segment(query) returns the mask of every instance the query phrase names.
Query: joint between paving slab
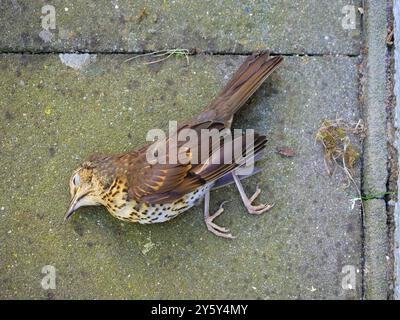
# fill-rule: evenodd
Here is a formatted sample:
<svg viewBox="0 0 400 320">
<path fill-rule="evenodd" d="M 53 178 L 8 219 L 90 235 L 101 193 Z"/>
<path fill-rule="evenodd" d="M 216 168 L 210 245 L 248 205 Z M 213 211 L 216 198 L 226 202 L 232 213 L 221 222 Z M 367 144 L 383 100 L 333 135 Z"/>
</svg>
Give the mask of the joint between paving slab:
<svg viewBox="0 0 400 320">
<path fill-rule="evenodd" d="M 396 113 L 394 79 L 395 73 L 393 45 L 388 45 L 388 49 L 386 52 L 387 78 L 386 86 L 388 91 L 387 104 L 387 124 L 388 140 L 387 144 L 388 154 L 387 166 L 388 174 L 387 172 L 388 177 L 386 185 L 388 194 L 384 198 L 386 205 L 387 218 L 388 236 L 388 280 L 389 284 L 388 299 L 392 299 L 395 297 L 396 275 L 395 267 L 396 261 L 395 255 L 396 247 L 395 243 L 396 239 L 395 236 L 396 228 L 395 209 L 393 200 L 396 196 L 391 194 L 397 189 L 398 171 L 398 155 L 396 143 Z M 394 28 L 394 21 L 395 17 L 394 13 L 392 0 L 388 0 L 387 7 L 387 18 L 388 32 Z"/>
<path fill-rule="evenodd" d="M 360 232 L 361 244 L 360 262 L 361 276 L 361 299 L 365 300 L 366 277 L 365 274 L 365 254 L 366 250 L 365 245 L 366 241 L 365 234 L 365 208 L 363 203 L 360 208 L 360 212 L 361 228 Z M 364 156 L 360 160 L 361 171 L 360 182 L 360 191 L 361 195 L 365 194 L 364 189 L 364 177 L 363 173 L 365 169 L 364 165 L 365 161 Z M 359 98 L 362 102 L 361 97 L 364 93 L 365 88 L 362 80 L 364 76 L 363 73 L 363 68 L 359 68 L 359 73 L 358 75 L 360 83 Z M 365 24 L 364 22 L 365 16 L 363 16 L 360 21 L 361 35 L 363 46 L 365 46 Z M 361 145 L 361 154 L 364 155 L 365 153 L 365 140 Z M 365 56 L 363 53 L 362 57 L 362 61 L 361 65 L 364 66 L 365 62 Z M 366 118 L 362 107 L 361 112 L 362 118 Z M 363 0 L 361 5 L 365 11 L 365 4 Z M 361 52 L 365 52 L 363 49 Z"/>
<path fill-rule="evenodd" d="M 36 55 L 59 54 L 80 54 L 123 55 L 137 55 L 157 53 L 165 50 L 149 51 L 144 50 L 142 51 L 128 51 L 124 52 L 118 51 L 87 51 L 83 50 L 61 51 L 50 51 L 18 50 L 0 50 L 0 54 L 25 54 Z M 351 58 L 360 56 L 360 54 L 318 53 L 294 53 L 276 52 L 270 51 L 271 56 L 303 57 L 349 57 Z M 225 51 L 199 51 L 195 50 L 187 49 L 189 51 L 188 55 L 191 56 L 201 55 L 230 56 L 249 56 L 258 51 L 235 52 Z"/>
<path fill-rule="evenodd" d="M 394 95 L 393 99 L 397 101 L 394 106 L 394 114 L 395 122 L 394 126 L 398 126 L 400 117 L 400 45 L 400 1 L 395 0 L 393 7 L 394 27 L 393 25 L 394 37 L 394 45 L 395 49 L 394 56 L 395 63 L 394 80 Z M 393 268 L 394 286 L 394 299 L 400 299 L 400 285 L 399 281 L 400 277 L 400 251 L 399 247 L 400 239 L 400 232 L 399 228 L 400 222 L 400 216 L 399 201 L 397 200 L 394 210 L 393 216 L 395 229 L 392 234 L 393 238 L 392 244 L 393 246 L 393 254 L 394 264 Z M 394 148 L 399 148 L 399 136 L 398 132 L 394 132 Z M 397 186 L 398 191 L 400 184 L 400 180 L 397 172 L 396 182 L 393 178 L 394 188 Z M 399 163 L 399 157 L 395 160 L 397 163 L 397 170 Z"/>
</svg>

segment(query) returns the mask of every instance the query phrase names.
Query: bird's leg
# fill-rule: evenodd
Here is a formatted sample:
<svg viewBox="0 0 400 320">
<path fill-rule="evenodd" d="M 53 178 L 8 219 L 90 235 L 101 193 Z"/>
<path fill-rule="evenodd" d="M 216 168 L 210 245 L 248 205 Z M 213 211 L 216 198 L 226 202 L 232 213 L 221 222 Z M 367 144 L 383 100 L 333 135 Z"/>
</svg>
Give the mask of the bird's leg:
<svg viewBox="0 0 400 320">
<path fill-rule="evenodd" d="M 247 196 L 244 190 L 240 180 L 238 176 L 237 176 L 235 172 L 232 172 L 232 175 L 241 197 L 244 204 L 250 214 L 261 214 L 271 209 L 274 205 L 273 203 L 272 205 L 266 204 L 256 205 L 252 205 L 252 202 L 257 198 L 261 191 L 261 189 L 257 186 L 255 193 L 249 198 Z"/>
<path fill-rule="evenodd" d="M 235 238 L 230 232 L 227 228 L 219 226 L 212 221 L 217 217 L 224 211 L 223 206 L 225 202 L 222 203 L 219 208 L 214 214 L 210 216 L 209 213 L 210 191 L 211 190 L 208 190 L 205 195 L 204 202 L 205 203 L 204 210 L 204 219 L 208 230 L 212 232 L 214 234 L 221 237 L 227 238 L 231 238 L 231 239 Z"/>
</svg>

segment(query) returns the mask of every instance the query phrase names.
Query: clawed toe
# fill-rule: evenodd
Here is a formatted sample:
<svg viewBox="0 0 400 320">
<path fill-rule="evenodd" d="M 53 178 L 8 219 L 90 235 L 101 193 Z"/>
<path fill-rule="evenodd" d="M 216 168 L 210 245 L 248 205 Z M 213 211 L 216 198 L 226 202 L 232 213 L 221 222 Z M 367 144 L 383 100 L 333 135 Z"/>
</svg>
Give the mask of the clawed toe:
<svg viewBox="0 0 400 320">
<path fill-rule="evenodd" d="M 256 214 L 258 215 L 263 213 L 273 208 L 274 206 L 274 204 L 268 205 L 270 204 L 264 204 L 253 206 L 250 201 L 250 203 L 246 204 L 245 205 L 247 209 L 250 214 Z"/>
<path fill-rule="evenodd" d="M 214 223 L 211 219 L 207 219 L 206 222 L 208 228 L 214 229 L 223 233 L 226 233 L 230 231 L 226 228 L 218 225 Z"/>
<path fill-rule="evenodd" d="M 255 193 L 249 198 L 249 202 L 252 203 L 258 196 L 261 192 L 261 189 L 258 184 L 257 184 Z"/>
<path fill-rule="evenodd" d="M 252 205 L 252 202 L 258 197 L 261 192 L 261 190 L 259 186 L 257 185 L 255 193 L 244 203 L 247 209 L 250 214 L 256 214 L 258 215 L 263 213 L 273 208 L 274 204 L 270 205 L 268 204 Z"/>
<path fill-rule="evenodd" d="M 214 234 L 221 237 L 228 238 L 232 239 L 235 238 L 230 232 L 228 228 L 222 227 L 214 223 L 213 220 L 221 214 L 224 210 L 223 205 L 228 201 L 224 201 L 220 206 L 218 210 L 212 215 L 205 218 L 205 222 L 207 226 L 208 227 L 206 228 Z"/>
<path fill-rule="evenodd" d="M 218 236 L 225 238 L 234 239 L 235 237 L 230 233 L 228 229 L 221 227 L 212 223 L 207 223 L 206 221 L 207 228 L 209 231 Z M 226 230 L 224 231 L 220 231 L 221 229 Z"/>
</svg>

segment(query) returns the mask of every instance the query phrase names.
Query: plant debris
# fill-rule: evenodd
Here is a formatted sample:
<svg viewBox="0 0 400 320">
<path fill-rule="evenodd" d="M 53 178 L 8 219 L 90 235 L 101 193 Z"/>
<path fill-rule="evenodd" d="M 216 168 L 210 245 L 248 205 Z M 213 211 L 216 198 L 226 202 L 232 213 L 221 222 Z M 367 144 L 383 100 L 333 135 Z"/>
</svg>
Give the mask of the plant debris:
<svg viewBox="0 0 400 320">
<path fill-rule="evenodd" d="M 189 55 L 190 53 L 188 49 L 180 49 L 179 48 L 175 49 L 161 50 L 143 54 L 137 55 L 128 59 L 127 59 L 123 62 L 127 62 L 136 59 L 145 57 L 149 57 L 153 60 L 142 63 L 146 65 L 157 63 L 168 59 L 173 56 L 177 57 L 178 58 L 182 58 L 182 57 L 186 58 L 187 64 L 188 66 L 189 64 Z"/>
<path fill-rule="evenodd" d="M 394 31 L 393 26 L 389 26 L 387 30 L 386 43 L 388 46 L 392 46 L 394 43 Z"/>
<path fill-rule="evenodd" d="M 143 7 L 140 11 L 138 17 L 138 21 L 139 23 L 143 21 L 144 19 L 148 17 L 149 14 L 148 13 L 146 7 Z"/>
<path fill-rule="evenodd" d="M 349 123 L 337 118 L 336 120 L 324 120 L 316 135 L 316 140 L 321 142 L 324 148 L 324 157 L 325 165 L 329 174 L 332 175 L 337 167 L 341 168 L 345 174 L 347 179 L 347 187 L 349 187 L 352 183 L 358 194 L 358 198 L 352 200 L 352 210 L 354 207 L 356 199 L 364 200 L 360 189 L 353 177 L 353 169 L 360 155 L 354 148 L 348 135 L 353 134 L 357 135 L 361 138 L 365 138 L 365 128 L 362 120 L 361 119 L 356 123 Z M 363 201 L 361 201 L 362 208 L 364 208 Z"/>
<path fill-rule="evenodd" d="M 284 157 L 294 157 L 295 155 L 295 151 L 292 149 L 288 147 L 277 147 L 276 150 L 276 152 L 280 155 Z"/>
<path fill-rule="evenodd" d="M 371 194 L 367 194 L 359 196 L 360 197 L 355 197 L 352 199 L 351 200 L 352 206 L 352 210 L 354 207 L 356 202 L 360 200 L 362 204 L 365 201 L 373 200 L 378 199 L 383 199 L 387 196 L 397 196 L 397 192 L 392 192 L 388 191 L 390 192 L 383 192 Z"/>
<path fill-rule="evenodd" d="M 397 192 L 392 192 L 388 191 L 390 192 L 383 192 L 371 194 L 362 195 L 361 200 L 366 201 L 376 199 L 384 199 L 385 196 L 393 195 L 397 195 Z"/>
<path fill-rule="evenodd" d="M 349 137 L 348 133 L 356 134 L 361 136 L 364 132 L 364 126 L 362 120 L 360 120 L 355 124 L 349 124 L 340 119 L 335 120 L 324 120 L 316 135 L 316 139 L 321 142 L 324 148 L 324 158 L 326 167 L 329 174 L 332 175 L 336 167 L 340 167 L 352 177 L 352 171 L 356 162 L 359 157 L 359 153 L 354 149 Z"/>
</svg>

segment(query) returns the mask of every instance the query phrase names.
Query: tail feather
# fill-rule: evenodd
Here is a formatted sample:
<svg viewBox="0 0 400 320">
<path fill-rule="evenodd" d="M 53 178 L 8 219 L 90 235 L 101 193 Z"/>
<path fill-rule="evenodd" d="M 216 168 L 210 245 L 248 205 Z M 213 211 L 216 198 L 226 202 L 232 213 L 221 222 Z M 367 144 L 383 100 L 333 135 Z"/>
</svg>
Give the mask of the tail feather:
<svg viewBox="0 0 400 320">
<path fill-rule="evenodd" d="M 198 116 L 196 120 L 201 121 L 206 121 L 213 120 L 228 123 L 232 120 L 233 116 L 255 92 L 272 72 L 278 67 L 283 60 L 281 56 L 270 57 L 268 51 L 260 54 L 248 57 L 215 100 L 211 102 L 208 108 Z"/>
</svg>

